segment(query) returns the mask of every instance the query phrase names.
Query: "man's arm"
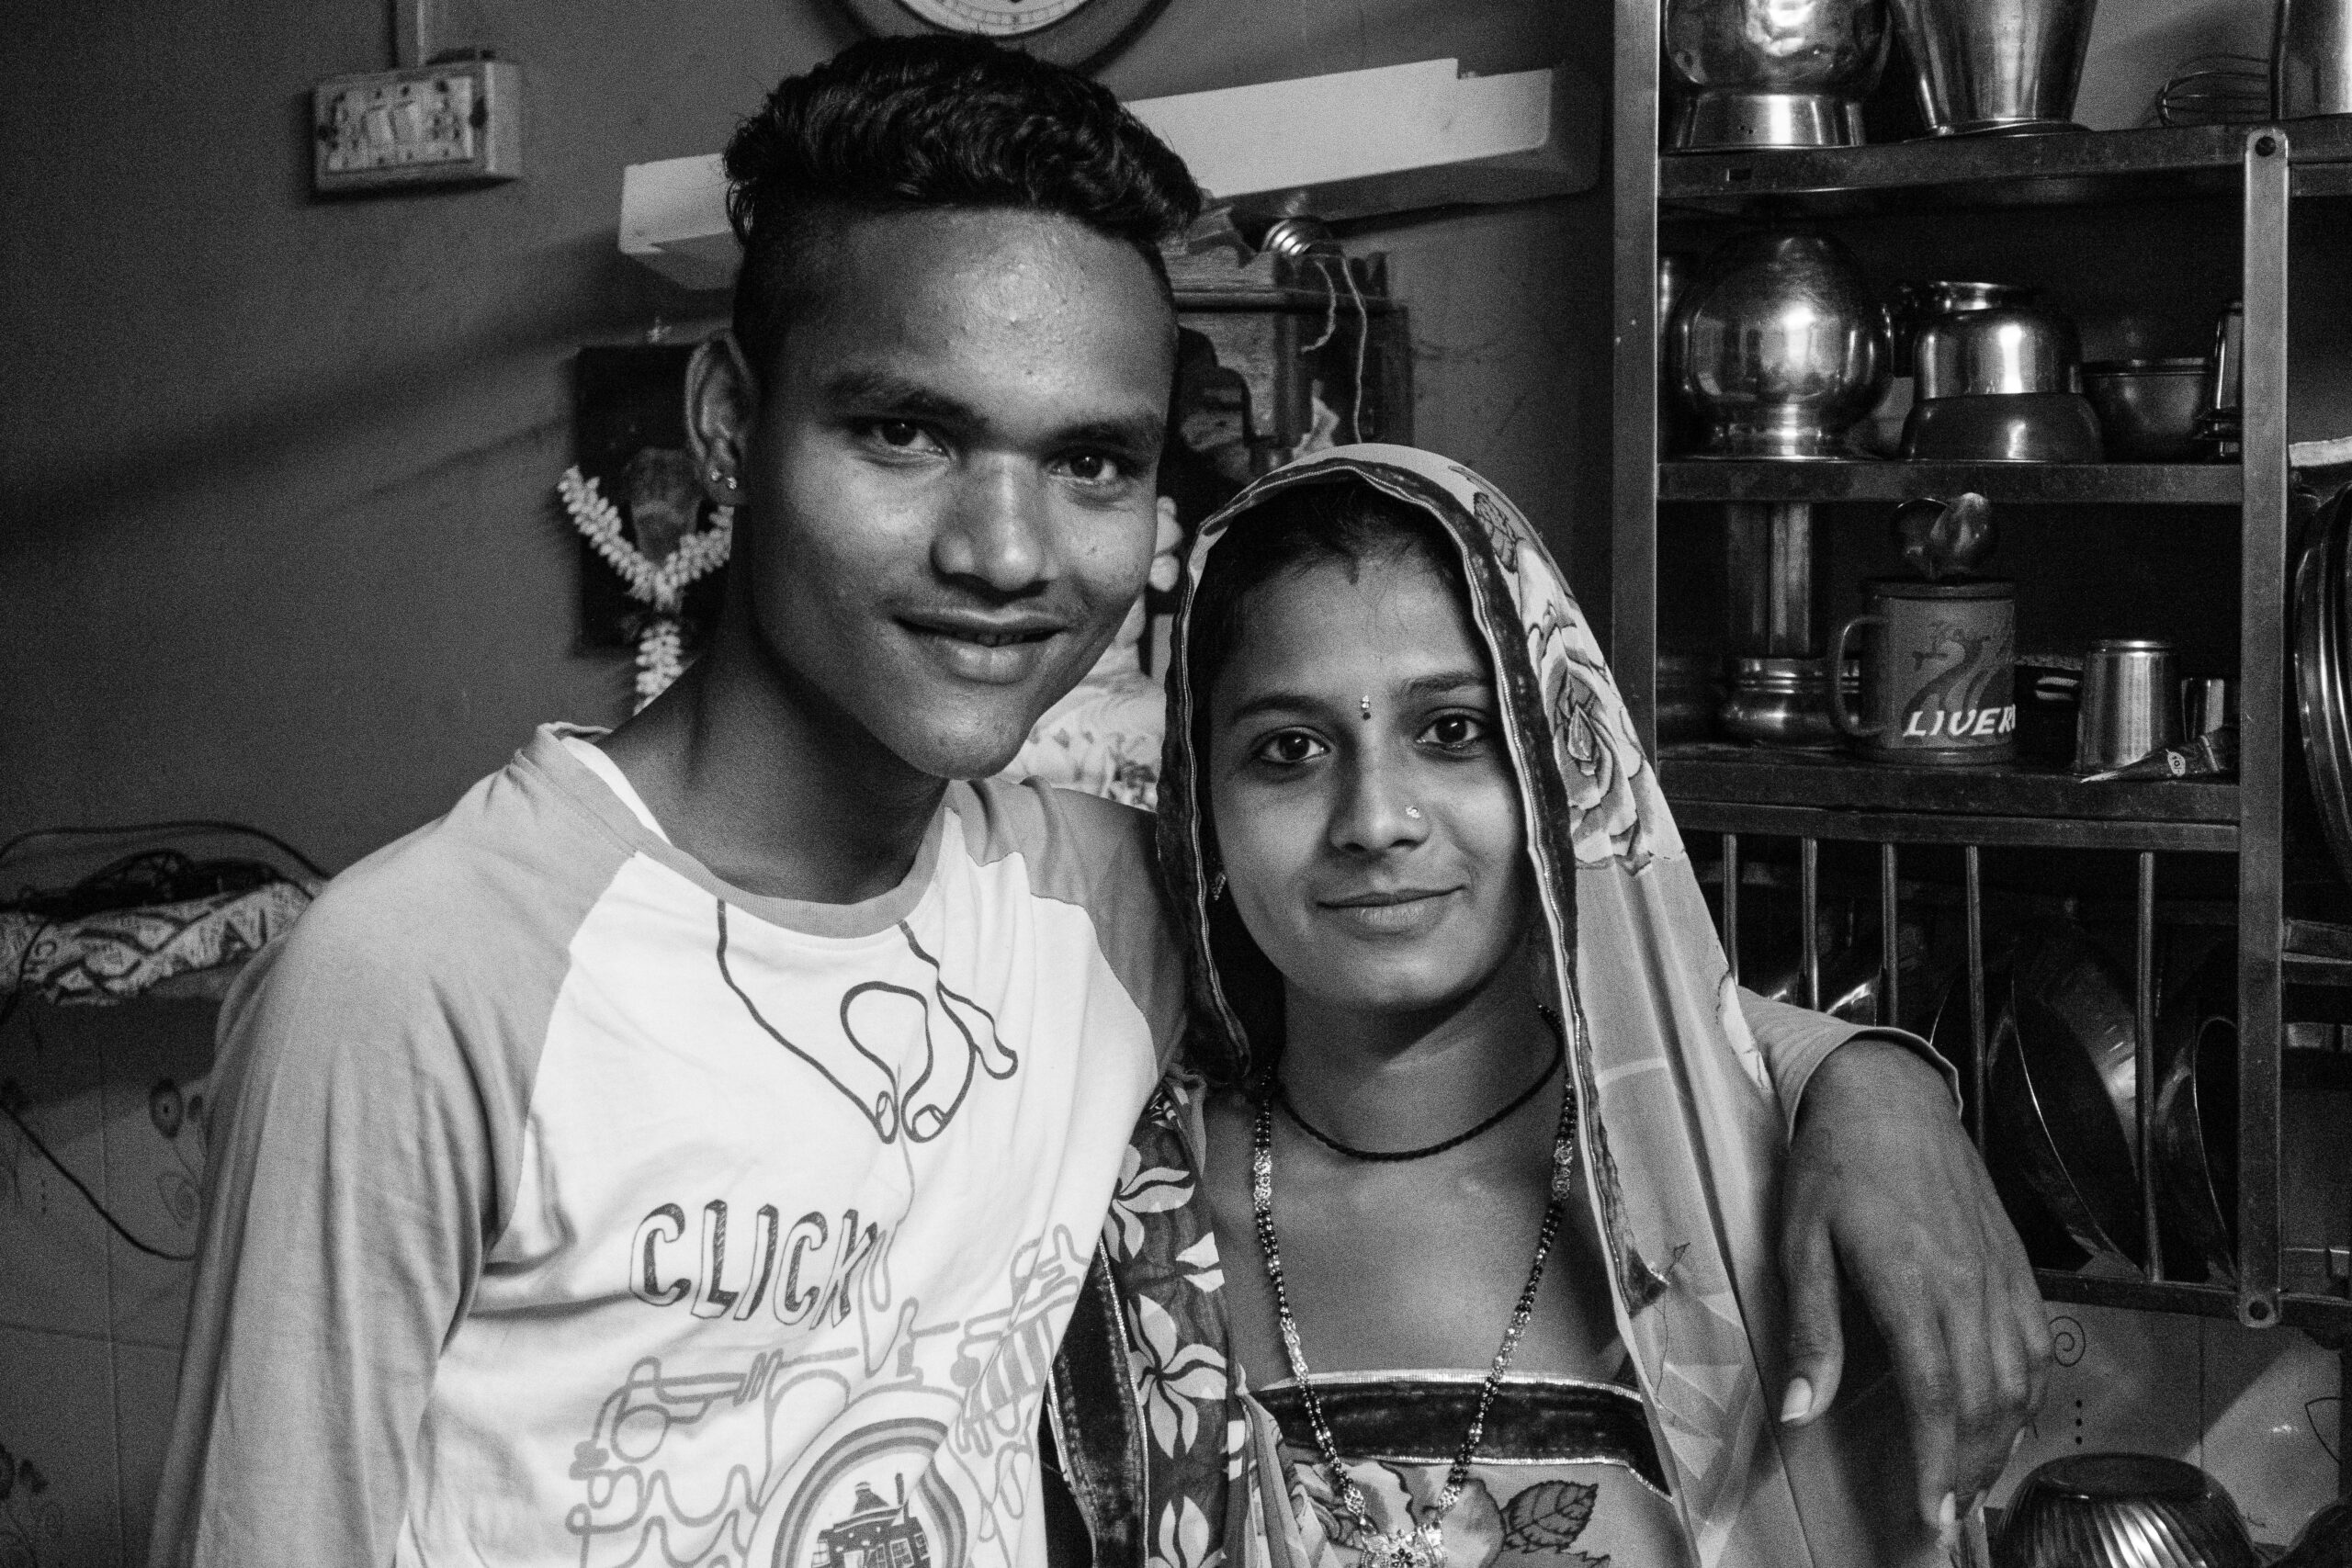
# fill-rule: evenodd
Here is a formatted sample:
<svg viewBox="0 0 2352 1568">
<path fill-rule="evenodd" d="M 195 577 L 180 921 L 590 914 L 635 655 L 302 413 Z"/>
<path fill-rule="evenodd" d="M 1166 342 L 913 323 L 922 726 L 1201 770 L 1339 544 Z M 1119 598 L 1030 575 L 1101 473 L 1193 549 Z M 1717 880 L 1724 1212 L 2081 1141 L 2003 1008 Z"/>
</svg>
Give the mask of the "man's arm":
<svg viewBox="0 0 2352 1568">
<path fill-rule="evenodd" d="M 479 1271 L 497 1205 L 489 1123 L 508 1111 L 462 1049 L 463 989 L 424 978 L 415 968 L 429 940 L 390 931 L 331 892 L 243 976 L 222 1015 L 203 1223 L 175 1425 L 158 1502 L 151 1562 L 157 1568 L 391 1563 L 414 1473 L 415 1447 L 437 1357 Z"/>
<path fill-rule="evenodd" d="M 1789 1302 L 1789 1377 L 1781 1418 L 1797 1425 L 1815 1420 L 1834 1401 L 1845 1364 L 1838 1295 L 1841 1277 L 1854 1288 L 1889 1347 L 1920 1464 L 1917 1502 L 1922 1517 L 1944 1530 L 1995 1481 L 2043 1394 L 2050 1353 L 2047 1319 L 2030 1264 L 1976 1153 L 1959 1124 L 1950 1068 L 1910 1036 L 1867 1032 L 1742 993 L 1743 1010 L 1781 1094 L 1793 1130 L 1782 1197 L 1781 1257 Z"/>
</svg>

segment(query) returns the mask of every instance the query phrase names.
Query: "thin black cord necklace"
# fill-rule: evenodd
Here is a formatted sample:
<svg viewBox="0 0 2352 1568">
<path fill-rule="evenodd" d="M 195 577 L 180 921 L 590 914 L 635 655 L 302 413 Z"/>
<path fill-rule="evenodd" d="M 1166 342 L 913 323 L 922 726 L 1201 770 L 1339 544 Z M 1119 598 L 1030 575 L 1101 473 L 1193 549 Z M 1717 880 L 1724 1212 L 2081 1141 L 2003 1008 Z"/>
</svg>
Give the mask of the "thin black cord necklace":
<svg viewBox="0 0 2352 1568">
<path fill-rule="evenodd" d="M 1363 1162 L 1392 1163 L 1408 1162 L 1432 1156 L 1476 1139 L 1503 1122 L 1531 1101 L 1551 1079 L 1565 1061 L 1565 1032 L 1554 1010 L 1539 1004 L 1539 1012 L 1555 1035 L 1555 1050 L 1541 1075 L 1504 1107 L 1465 1132 L 1423 1147 L 1396 1151 L 1365 1150 L 1345 1144 L 1314 1126 L 1299 1112 L 1279 1076 L 1271 1081 L 1271 1098 L 1297 1127 L 1322 1145 L 1343 1156 Z"/>
</svg>

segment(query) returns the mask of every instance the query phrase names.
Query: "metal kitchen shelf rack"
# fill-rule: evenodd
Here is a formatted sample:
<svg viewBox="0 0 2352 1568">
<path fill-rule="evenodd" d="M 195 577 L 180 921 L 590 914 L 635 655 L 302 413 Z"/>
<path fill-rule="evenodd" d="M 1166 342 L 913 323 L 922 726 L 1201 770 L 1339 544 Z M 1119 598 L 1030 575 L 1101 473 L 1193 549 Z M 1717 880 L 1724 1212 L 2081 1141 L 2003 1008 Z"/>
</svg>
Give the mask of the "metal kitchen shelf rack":
<svg viewBox="0 0 2352 1568">
<path fill-rule="evenodd" d="M 1762 207 L 1827 216 L 1900 210 L 2094 204 L 2225 194 L 2236 190 L 2247 126 L 2215 125 L 2004 138 L 1931 139 L 1845 149 L 1672 154 L 1657 161 L 1657 199 L 1672 206 L 1738 214 Z M 2298 152 L 2291 195 L 2343 194 L 2352 186 L 2352 121 L 2335 118 L 2292 124 Z"/>
<path fill-rule="evenodd" d="M 1904 142 L 1851 149 L 1659 156 L 1659 0 L 1618 0 L 1614 77 L 1613 518 L 1606 616 L 1613 663 L 1644 743 L 1655 753 L 1659 512 L 1662 502 L 1887 502 L 1971 488 L 1999 502 L 2234 508 L 2240 515 L 2238 665 L 2243 696 L 2238 783 L 2151 784 L 2115 790 L 2021 767 L 1955 776 L 1705 747 L 1671 750 L 1659 758 L 1662 783 L 1684 826 L 1722 835 L 1724 926 L 1736 946 L 1743 836 L 1796 839 L 1803 890 L 1800 929 L 1817 1001 L 1818 953 L 1811 952 L 1823 841 L 1878 844 L 1882 952 L 1894 953 L 1903 845 L 1960 845 L 1964 867 L 1970 1020 L 1980 1073 L 1986 1021 L 1980 857 L 1986 847 L 2111 849 L 2135 854 L 2140 1146 L 2147 1147 L 2154 1080 L 2154 931 L 2158 854 L 2231 855 L 2235 861 L 2240 1045 L 2237 1280 L 2232 1287 L 2165 1279 L 2150 1162 L 2141 1175 L 2142 1246 L 2157 1265 L 2146 1278 L 2122 1280 L 2042 1271 L 2049 1298 L 2235 1318 L 2245 1325 L 2352 1330 L 2351 1271 L 2328 1249 L 2288 1247 L 2282 1229 L 2281 1112 L 2287 989 L 2352 980 L 2352 964 L 2283 952 L 2289 520 L 2286 350 L 2290 209 L 2297 197 L 2352 195 L 2352 119 Z M 2238 291 L 2245 302 L 2244 456 L 2240 466 L 2051 466 L 1659 460 L 1657 264 L 1661 211 L 1786 220 L 2028 207 L 2226 198 L 2234 193 L 2241 215 Z"/>
<path fill-rule="evenodd" d="M 1679 502 L 1896 502 L 1973 490 L 1996 503 L 2092 503 L 2153 506 L 2239 506 L 2243 482 L 2237 464 L 2020 464 L 1825 459 L 1798 462 L 1753 459 L 1683 458 L 1658 465 L 1658 499 Z"/>
</svg>

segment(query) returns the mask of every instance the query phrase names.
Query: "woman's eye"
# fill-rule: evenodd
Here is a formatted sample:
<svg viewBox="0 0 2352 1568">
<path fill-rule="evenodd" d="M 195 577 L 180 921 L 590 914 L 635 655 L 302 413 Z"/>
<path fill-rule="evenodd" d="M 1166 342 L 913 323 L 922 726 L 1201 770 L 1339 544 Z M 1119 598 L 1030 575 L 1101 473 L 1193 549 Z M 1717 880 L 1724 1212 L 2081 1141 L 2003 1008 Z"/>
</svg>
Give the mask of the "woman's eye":
<svg viewBox="0 0 2352 1568">
<path fill-rule="evenodd" d="M 1487 732 L 1487 721 L 1476 715 L 1456 713 L 1443 715 L 1432 721 L 1423 732 L 1423 739 L 1443 750 L 1463 751 L 1474 748 L 1486 739 Z"/>
<path fill-rule="evenodd" d="M 1280 767 L 1295 767 L 1315 760 L 1328 750 L 1321 741 L 1312 735 L 1302 731 L 1284 731 L 1267 738 L 1255 750 L 1257 760 Z"/>
</svg>

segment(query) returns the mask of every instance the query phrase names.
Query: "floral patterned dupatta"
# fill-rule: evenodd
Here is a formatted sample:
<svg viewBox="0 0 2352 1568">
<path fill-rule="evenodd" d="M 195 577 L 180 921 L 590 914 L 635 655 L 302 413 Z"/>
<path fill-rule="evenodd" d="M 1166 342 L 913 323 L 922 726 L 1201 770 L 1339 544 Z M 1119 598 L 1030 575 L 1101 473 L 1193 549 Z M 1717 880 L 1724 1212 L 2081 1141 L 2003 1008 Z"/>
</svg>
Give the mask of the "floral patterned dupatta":
<svg viewBox="0 0 2352 1568">
<path fill-rule="evenodd" d="M 1690 1546 L 1705 1568 L 1917 1562 L 1910 1541 L 1877 1540 L 1850 1447 L 1826 1433 L 1785 1434 L 1772 1419 L 1767 1390 L 1779 1388 L 1782 1310 L 1772 1238 L 1779 1168 L 1785 1148 L 1782 1116 L 1679 836 L 1589 627 L 1541 538 L 1509 501 L 1471 470 L 1418 449 L 1364 444 L 1322 452 L 1260 479 L 1200 529 L 1187 583 L 1268 498 L 1306 484 L 1363 483 L 1427 513 L 1461 551 L 1474 625 L 1492 664 L 1549 942 L 1551 999 L 1565 1021 L 1582 1160 L 1609 1263 L 1611 1296 L 1662 1467 Z M 1171 1079 L 1139 1128 L 1104 1246 L 1120 1287 L 1132 1383 L 1153 1458 L 1142 1528 L 1151 1559 L 1193 1568 L 1263 1532 L 1230 1514 L 1214 1483 L 1275 1456 L 1256 1453 L 1221 1351 L 1165 1307 L 1174 1289 L 1213 1292 L 1218 1262 L 1204 1204 L 1191 1204 L 1183 1127 L 1198 1114 L 1182 1077 Z M 1192 660 L 1190 586 L 1176 625 L 1159 808 L 1159 854 L 1193 980 L 1189 1067 L 1214 1082 L 1248 1082 L 1252 1069 L 1248 1022 L 1279 1003 L 1279 980 L 1208 885 Z"/>
</svg>

